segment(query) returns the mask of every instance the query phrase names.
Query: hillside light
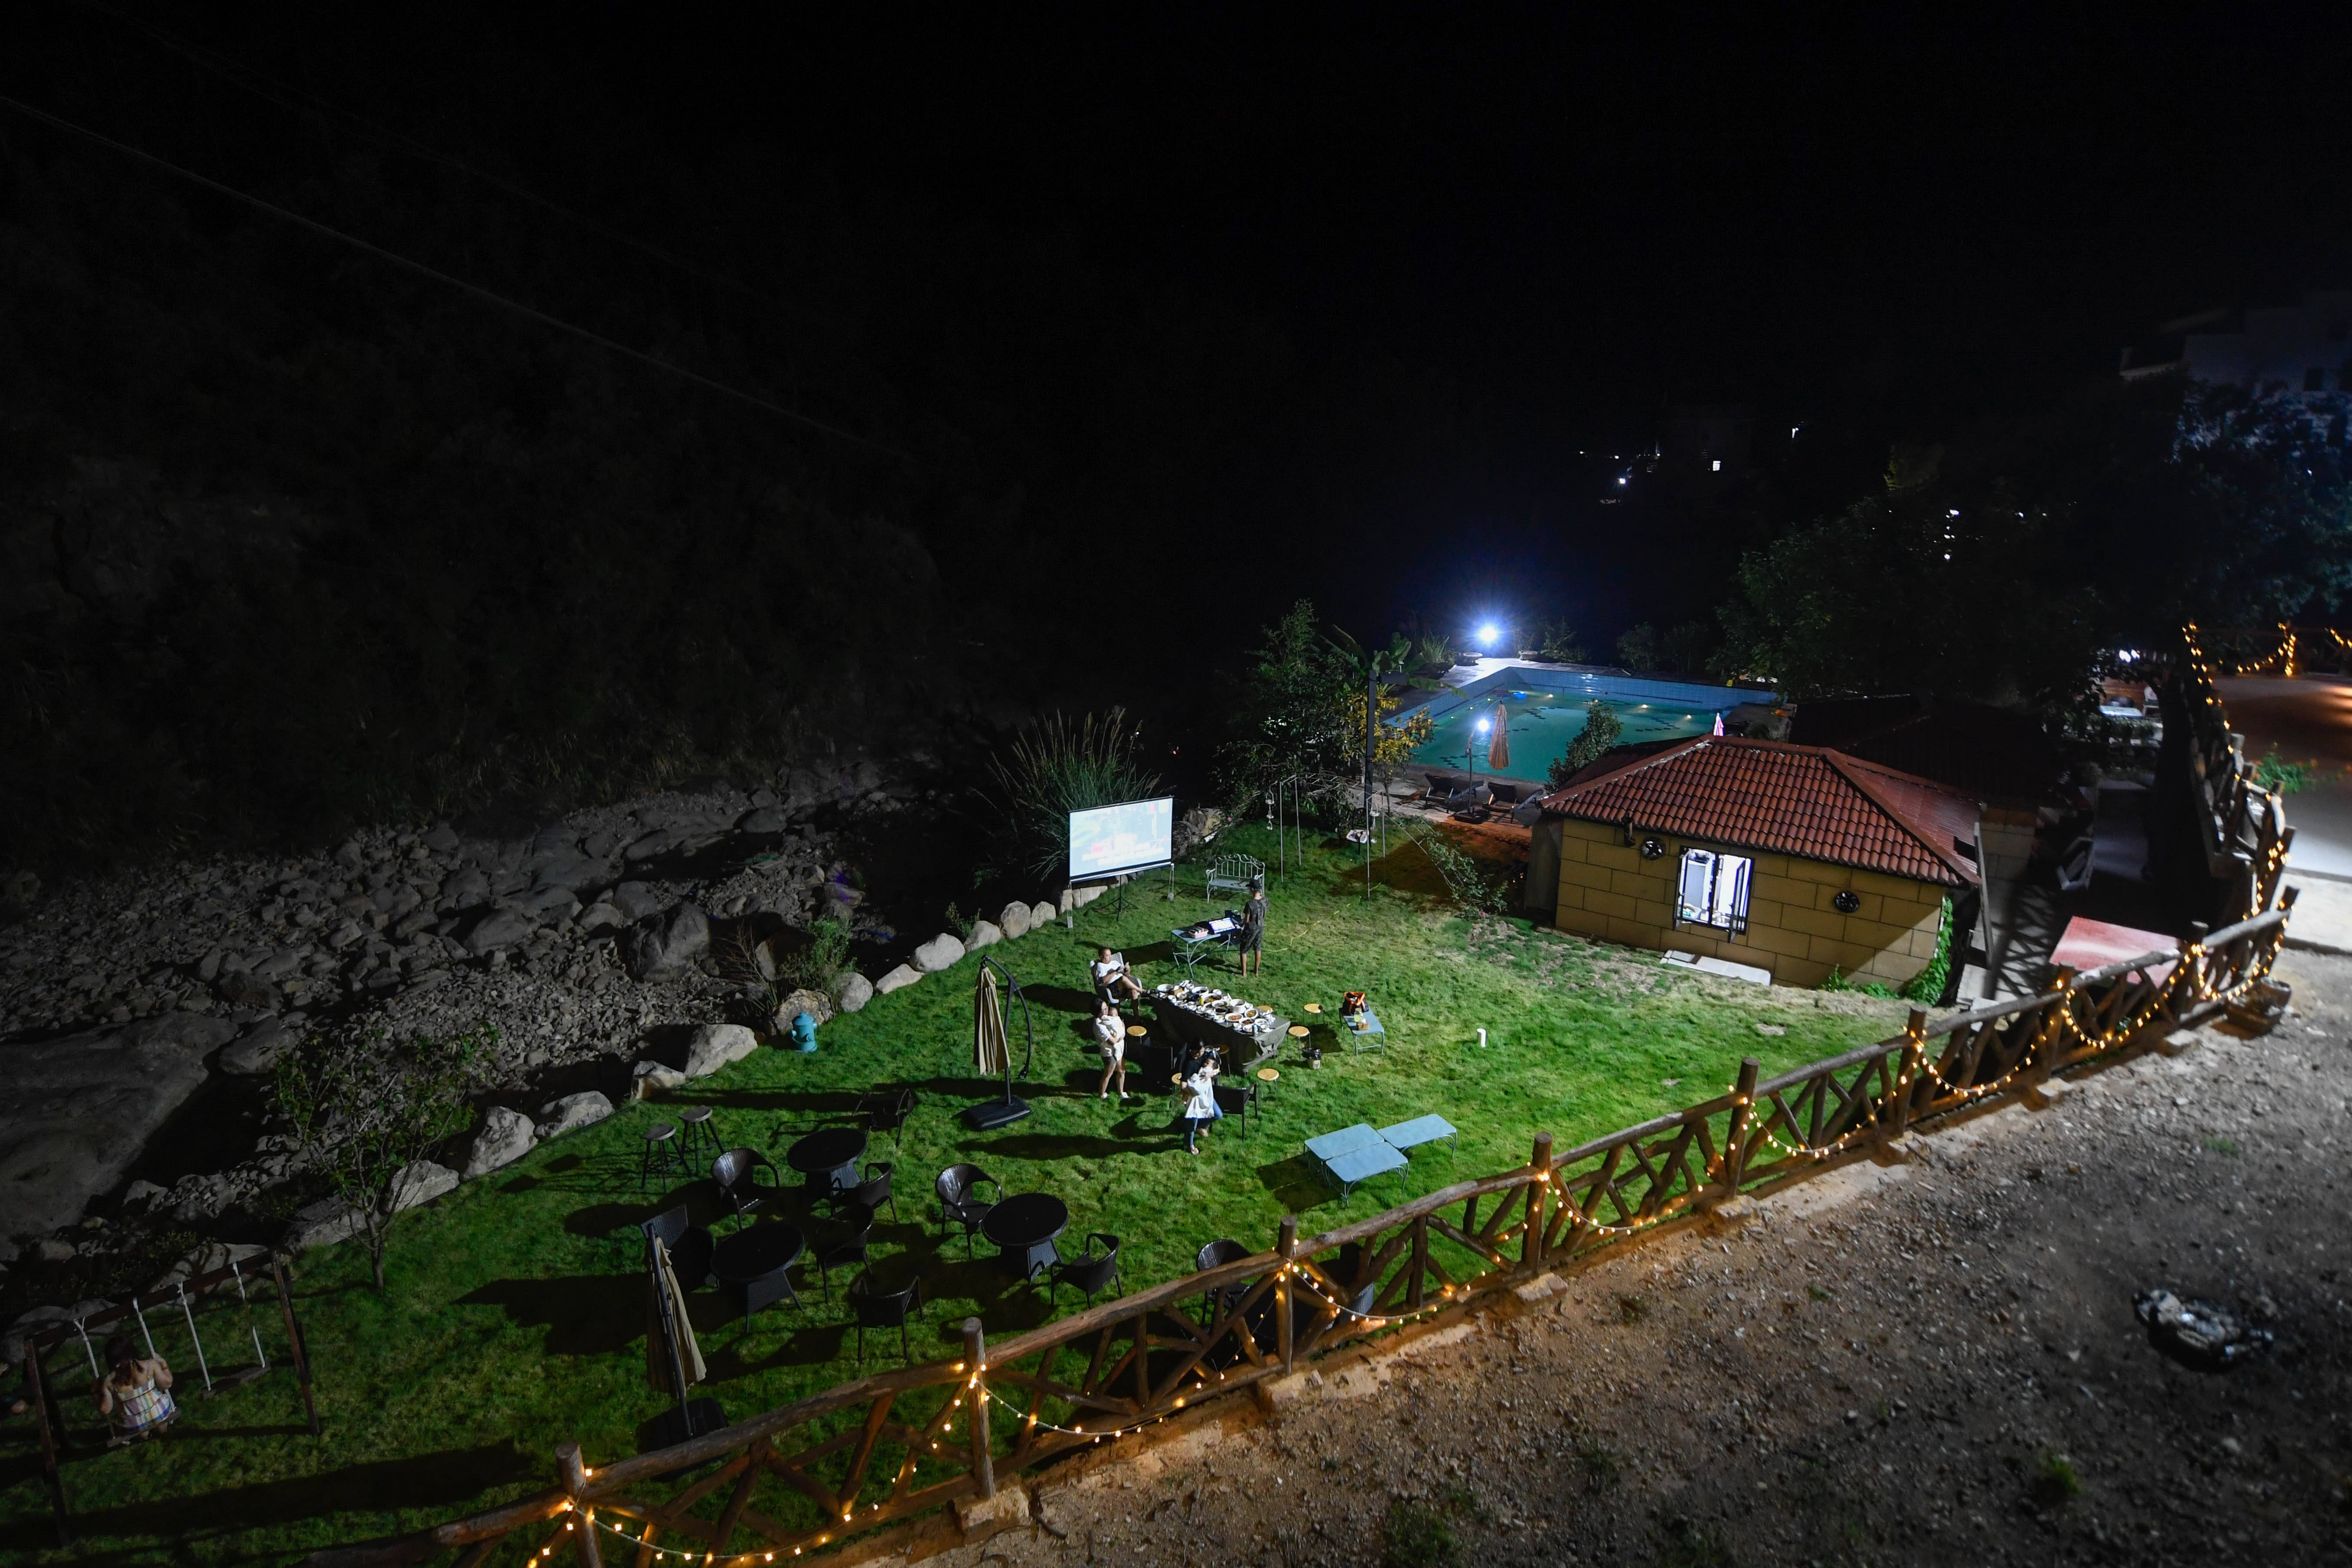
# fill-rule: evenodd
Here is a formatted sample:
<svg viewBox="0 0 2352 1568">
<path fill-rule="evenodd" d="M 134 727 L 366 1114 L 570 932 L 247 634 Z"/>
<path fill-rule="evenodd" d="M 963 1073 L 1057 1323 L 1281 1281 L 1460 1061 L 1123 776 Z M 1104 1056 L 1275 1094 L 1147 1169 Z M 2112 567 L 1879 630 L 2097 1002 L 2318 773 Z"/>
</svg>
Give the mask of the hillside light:
<svg viewBox="0 0 2352 1568">
<path fill-rule="evenodd" d="M 1482 647 L 1492 647 L 1499 635 L 1499 628 L 1492 621 L 1482 624 L 1477 629 L 1475 636 Z"/>
</svg>

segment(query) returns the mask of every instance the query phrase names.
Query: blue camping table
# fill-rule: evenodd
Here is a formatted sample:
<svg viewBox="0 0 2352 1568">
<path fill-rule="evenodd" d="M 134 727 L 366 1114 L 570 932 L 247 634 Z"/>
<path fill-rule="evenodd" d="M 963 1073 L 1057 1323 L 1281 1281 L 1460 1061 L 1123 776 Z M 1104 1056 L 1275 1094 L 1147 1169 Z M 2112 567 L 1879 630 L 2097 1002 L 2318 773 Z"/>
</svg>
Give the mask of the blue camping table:
<svg viewBox="0 0 2352 1568">
<path fill-rule="evenodd" d="M 1432 1113 L 1380 1130 L 1379 1137 L 1391 1146 L 1401 1151 L 1440 1141 L 1448 1141 L 1458 1152 L 1458 1131 L 1441 1116 Z"/>
<path fill-rule="evenodd" d="M 1377 1015 L 1368 1010 L 1362 1014 L 1342 1018 L 1339 1025 L 1340 1031 L 1350 1038 L 1352 1049 L 1357 1052 L 1381 1047 L 1384 1044 L 1385 1030 Z"/>
<path fill-rule="evenodd" d="M 1177 928 L 1171 931 L 1171 956 L 1184 965 L 1188 976 L 1192 975 L 1199 961 L 1213 949 L 1233 947 L 1239 942 L 1240 920 L 1236 911 L 1227 910 L 1225 914 L 1187 928 Z M 1192 934 L 1203 927 L 1209 928 L 1198 935 Z"/>
<path fill-rule="evenodd" d="M 1369 1125 L 1360 1123 L 1307 1141 L 1306 1148 L 1340 1187 L 1344 1201 L 1355 1184 L 1374 1176 L 1405 1167 L 1410 1162 Z"/>
</svg>

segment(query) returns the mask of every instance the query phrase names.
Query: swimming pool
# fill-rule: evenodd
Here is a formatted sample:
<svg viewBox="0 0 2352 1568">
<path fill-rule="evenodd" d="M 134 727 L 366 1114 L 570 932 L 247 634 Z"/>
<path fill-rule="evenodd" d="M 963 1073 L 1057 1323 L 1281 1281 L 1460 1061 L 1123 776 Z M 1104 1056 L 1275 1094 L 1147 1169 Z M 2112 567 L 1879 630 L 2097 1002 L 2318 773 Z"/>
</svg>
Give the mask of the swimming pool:
<svg viewBox="0 0 2352 1568">
<path fill-rule="evenodd" d="M 1415 765 L 1470 769 L 1483 774 L 1496 772 L 1508 778 L 1544 780 L 1552 763 L 1564 755 L 1584 727 L 1589 696 L 1538 689 L 1486 691 L 1437 717 L 1432 739 L 1411 754 Z M 1601 698 L 1622 724 L 1618 745 L 1711 734 L 1718 710 L 1673 701 L 1646 701 L 1623 698 Z M 1492 730 L 1481 736 L 1475 728 L 1480 719 L 1493 720 L 1498 703 L 1507 715 L 1509 763 L 1498 771 L 1487 762 Z"/>
</svg>

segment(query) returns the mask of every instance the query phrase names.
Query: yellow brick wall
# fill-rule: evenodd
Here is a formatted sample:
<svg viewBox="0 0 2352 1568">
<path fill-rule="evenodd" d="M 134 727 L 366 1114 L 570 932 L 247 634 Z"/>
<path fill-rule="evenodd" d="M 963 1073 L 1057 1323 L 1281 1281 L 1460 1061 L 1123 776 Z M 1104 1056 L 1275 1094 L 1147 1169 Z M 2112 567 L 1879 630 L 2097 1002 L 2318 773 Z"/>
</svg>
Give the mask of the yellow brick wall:
<svg viewBox="0 0 2352 1568">
<path fill-rule="evenodd" d="M 1696 847 L 1751 853 L 1731 846 L 1663 835 L 1667 852 L 1655 861 L 1643 860 L 1618 827 L 1576 820 L 1561 821 L 1559 898 L 1553 921 L 1559 928 L 1632 946 L 1687 951 L 1768 969 L 1780 984 L 1818 986 L 1834 968 L 1851 979 L 1900 986 L 1915 978 L 1934 956 L 1945 888 L 1890 875 L 1767 853 L 1753 854 L 1748 930 L 1737 935 L 1673 923 L 1676 879 L 1683 850 Z M 1832 899 L 1849 889 L 1861 898 L 1851 916 L 1834 910 Z"/>
</svg>

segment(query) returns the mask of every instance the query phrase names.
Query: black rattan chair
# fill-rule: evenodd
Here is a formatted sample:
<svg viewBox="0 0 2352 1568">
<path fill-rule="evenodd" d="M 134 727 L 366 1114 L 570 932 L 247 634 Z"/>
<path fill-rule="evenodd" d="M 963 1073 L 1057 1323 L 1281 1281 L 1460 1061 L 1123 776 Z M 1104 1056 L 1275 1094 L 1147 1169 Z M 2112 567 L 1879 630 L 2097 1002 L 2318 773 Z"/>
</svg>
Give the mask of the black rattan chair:
<svg viewBox="0 0 2352 1568">
<path fill-rule="evenodd" d="M 1090 1307 L 1096 1294 L 1118 1286 L 1118 1257 L 1120 1238 L 1106 1233 L 1090 1233 L 1087 1238 L 1085 1250 L 1076 1256 L 1066 1258 L 1053 1266 L 1051 1293 L 1065 1282 L 1083 1291 Z M 1095 1250 L 1098 1243 L 1104 1250 L 1098 1253 Z"/>
<path fill-rule="evenodd" d="M 895 1224 L 898 1218 L 892 1184 L 895 1166 L 890 1163 L 872 1162 L 864 1166 L 864 1178 L 857 1185 L 836 1192 L 830 1198 L 837 1213 L 845 1211 L 855 1215 L 861 1212 L 869 1218 L 886 1206 L 889 1208 Z"/>
<path fill-rule="evenodd" d="M 877 1086 L 860 1098 L 856 1110 L 870 1133 L 889 1132 L 896 1144 L 900 1131 L 919 1100 L 915 1089 Z"/>
<path fill-rule="evenodd" d="M 820 1272 L 821 1295 L 829 1301 L 829 1268 L 853 1263 L 862 1267 L 867 1263 L 873 1217 L 868 1212 L 841 1233 L 811 1246 L 809 1256 Z"/>
<path fill-rule="evenodd" d="M 1195 1272 L 1202 1272 L 1250 1257 L 1252 1249 L 1236 1240 L 1222 1238 L 1205 1245 L 1196 1253 Z M 1237 1281 L 1224 1288 L 1223 1307 L 1229 1308 L 1239 1301 L 1250 1289 L 1251 1281 Z M 1217 1291 L 1203 1293 L 1203 1323 L 1213 1322 L 1220 1309 Z"/>
<path fill-rule="evenodd" d="M 907 1327 L 909 1319 L 922 1310 L 920 1278 L 911 1281 L 900 1291 L 886 1293 L 875 1290 L 870 1270 L 861 1271 L 847 1288 L 845 1294 L 856 1322 L 856 1365 L 862 1373 L 863 1332 L 866 1327 L 886 1328 L 896 1326 L 901 1333 L 902 1360 L 911 1361 Z"/>
<path fill-rule="evenodd" d="M 722 1205 L 740 1222 L 755 1213 L 771 1212 L 780 1205 L 782 1185 L 776 1166 L 763 1155 L 747 1147 L 728 1150 L 712 1164 L 712 1174 Z M 764 1185 L 757 1177 L 763 1167 L 769 1175 Z"/>
<path fill-rule="evenodd" d="M 943 1170 L 935 1182 L 935 1191 L 941 1206 L 943 1233 L 950 1223 L 961 1225 L 966 1231 L 968 1257 L 972 1254 L 972 1237 L 990 1211 L 1002 1197 L 1002 1184 L 974 1164 L 960 1163 Z M 972 1194 L 982 1184 L 995 1190 L 996 1198 L 985 1203 L 976 1200 Z"/>
</svg>

